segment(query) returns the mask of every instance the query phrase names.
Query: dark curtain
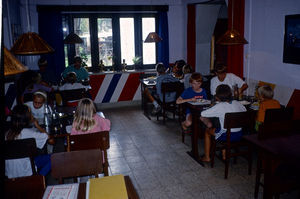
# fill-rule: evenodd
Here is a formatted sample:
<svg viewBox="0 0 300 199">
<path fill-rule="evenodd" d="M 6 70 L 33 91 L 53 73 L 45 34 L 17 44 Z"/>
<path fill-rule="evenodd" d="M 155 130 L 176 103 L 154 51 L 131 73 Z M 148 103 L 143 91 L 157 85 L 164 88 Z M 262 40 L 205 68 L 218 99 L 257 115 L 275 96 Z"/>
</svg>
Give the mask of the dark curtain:
<svg viewBox="0 0 300 199">
<path fill-rule="evenodd" d="M 158 43 L 158 62 L 162 62 L 167 69 L 169 66 L 169 45 L 168 20 L 167 12 L 160 12 L 159 15 L 159 21 L 158 34 L 162 39 L 162 41 Z"/>
<path fill-rule="evenodd" d="M 48 66 L 47 70 L 51 70 L 54 72 L 56 80 L 52 80 L 56 82 L 59 80 L 61 74 L 65 68 L 64 46 L 63 39 L 62 21 L 62 17 L 61 13 L 57 12 L 46 12 L 42 11 L 40 12 L 39 13 L 38 21 L 39 29 L 39 34 L 55 51 L 54 53 L 48 54 L 44 56 L 46 57 L 48 62 Z"/>
<path fill-rule="evenodd" d="M 243 78 L 243 54 L 244 46 L 242 45 L 230 45 L 232 46 L 228 46 L 228 53 L 227 58 L 228 72 L 234 73 L 235 74 L 242 78 Z M 233 9 L 234 15 L 233 25 L 234 29 L 238 31 L 241 35 L 242 36 L 244 36 L 244 18 L 245 6 L 245 2 L 244 0 L 240 0 L 238 1 L 234 1 L 234 5 Z M 228 22 L 231 22 L 232 16 L 232 0 L 228 0 Z M 228 29 L 231 29 L 231 23 L 228 23 Z"/>
<path fill-rule="evenodd" d="M 195 5 L 188 5 L 187 8 L 188 12 L 187 31 L 187 63 L 188 63 L 193 67 L 194 71 L 196 68 L 195 63 L 196 65 L 196 22 L 195 24 L 196 18 L 196 10 Z"/>
</svg>

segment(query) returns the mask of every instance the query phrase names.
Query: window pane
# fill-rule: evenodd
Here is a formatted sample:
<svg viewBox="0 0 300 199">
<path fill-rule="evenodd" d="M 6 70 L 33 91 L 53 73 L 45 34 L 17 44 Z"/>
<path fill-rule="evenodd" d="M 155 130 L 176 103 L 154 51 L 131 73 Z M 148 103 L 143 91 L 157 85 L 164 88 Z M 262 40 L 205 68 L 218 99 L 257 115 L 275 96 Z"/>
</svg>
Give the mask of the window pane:
<svg viewBox="0 0 300 199">
<path fill-rule="evenodd" d="M 99 60 L 102 60 L 105 67 L 106 66 L 112 66 L 113 45 L 112 40 L 113 42 L 112 31 L 112 19 L 110 18 L 99 18 L 97 20 L 98 28 L 98 32 L 99 52 Z"/>
<path fill-rule="evenodd" d="M 121 49 L 121 62 L 124 58 L 127 65 L 133 65 L 133 61 L 132 60 L 135 56 L 135 52 L 134 33 L 134 18 L 120 18 L 120 31 Z"/>
<path fill-rule="evenodd" d="M 75 44 L 75 51 L 77 56 L 81 56 L 82 59 L 90 68 L 91 64 L 91 57 L 90 38 L 90 33 L 89 22 L 89 18 L 74 18 L 74 31 L 84 42 L 81 44 Z"/>
<path fill-rule="evenodd" d="M 69 29 L 67 21 L 67 17 L 63 17 L 62 20 L 63 34 L 64 40 L 67 35 L 68 35 L 69 31 L 68 31 Z M 64 44 L 64 48 L 65 64 L 66 67 L 69 66 L 68 59 L 68 44 Z"/>
<path fill-rule="evenodd" d="M 143 41 L 143 64 L 155 64 L 156 62 L 156 47 L 155 43 L 144 43 Z M 150 32 L 155 32 L 155 18 L 142 18 L 142 38 L 145 40 L 147 36 Z"/>
</svg>

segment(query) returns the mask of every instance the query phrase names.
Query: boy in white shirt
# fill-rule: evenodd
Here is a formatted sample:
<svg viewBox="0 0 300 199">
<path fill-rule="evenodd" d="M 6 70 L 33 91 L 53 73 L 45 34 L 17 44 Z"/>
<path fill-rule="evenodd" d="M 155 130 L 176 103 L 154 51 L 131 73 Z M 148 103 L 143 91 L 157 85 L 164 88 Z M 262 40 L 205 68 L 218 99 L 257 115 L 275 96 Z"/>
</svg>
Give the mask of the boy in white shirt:
<svg viewBox="0 0 300 199">
<path fill-rule="evenodd" d="M 238 95 L 242 96 L 244 89 L 245 91 L 248 87 L 248 85 L 239 77 L 232 73 L 227 73 L 226 70 L 226 66 L 222 65 L 218 65 L 215 71 L 217 76 L 212 78 L 211 80 L 210 91 L 211 89 L 211 94 L 213 97 L 216 93 L 216 89 L 219 85 L 224 84 L 228 85 L 231 89 L 232 91 L 233 89 L 233 88 L 236 84 L 238 87 Z"/>
<path fill-rule="evenodd" d="M 246 108 L 242 104 L 235 100 L 232 100 L 232 93 L 230 87 L 227 85 L 222 84 L 217 87 L 216 92 L 216 100 L 220 102 L 208 109 L 201 112 L 201 116 L 200 119 L 207 127 L 204 138 L 204 156 L 202 159 L 203 162 L 210 162 L 210 151 L 211 135 L 215 136 L 215 140 L 222 140 L 226 139 L 226 129 L 224 128 L 224 124 L 225 114 L 231 112 L 245 112 Z M 231 139 L 238 140 L 240 139 L 242 135 L 241 128 L 232 128 L 231 131 Z M 213 117 L 219 117 L 220 126 L 221 128 L 216 129 L 212 124 L 211 120 L 208 119 Z M 222 151 L 223 159 L 225 158 L 225 151 Z"/>
</svg>

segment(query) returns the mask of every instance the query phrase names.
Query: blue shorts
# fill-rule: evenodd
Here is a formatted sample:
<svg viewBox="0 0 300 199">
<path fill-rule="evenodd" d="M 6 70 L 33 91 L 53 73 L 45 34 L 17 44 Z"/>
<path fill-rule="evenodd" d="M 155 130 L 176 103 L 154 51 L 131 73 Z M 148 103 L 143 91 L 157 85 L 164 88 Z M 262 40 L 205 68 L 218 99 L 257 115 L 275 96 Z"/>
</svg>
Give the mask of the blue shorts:
<svg viewBox="0 0 300 199">
<path fill-rule="evenodd" d="M 230 136 L 230 140 L 234 142 L 235 141 L 239 141 L 241 138 L 243 134 L 242 129 L 241 131 L 235 132 L 231 132 Z M 227 137 L 227 134 L 226 133 L 222 133 L 220 137 L 217 138 L 218 141 L 226 141 Z M 219 128 L 215 130 L 216 134 L 222 130 Z"/>
</svg>

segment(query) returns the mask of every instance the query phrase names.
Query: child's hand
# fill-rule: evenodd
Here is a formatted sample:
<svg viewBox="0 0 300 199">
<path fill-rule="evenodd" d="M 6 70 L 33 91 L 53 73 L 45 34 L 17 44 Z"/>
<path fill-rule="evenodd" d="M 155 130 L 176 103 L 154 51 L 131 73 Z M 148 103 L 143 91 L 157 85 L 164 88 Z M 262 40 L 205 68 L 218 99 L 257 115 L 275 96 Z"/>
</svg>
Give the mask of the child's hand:
<svg viewBox="0 0 300 199">
<path fill-rule="evenodd" d="M 194 98 L 191 98 L 192 103 L 193 102 L 197 102 L 197 100 L 194 96 Z"/>
</svg>

